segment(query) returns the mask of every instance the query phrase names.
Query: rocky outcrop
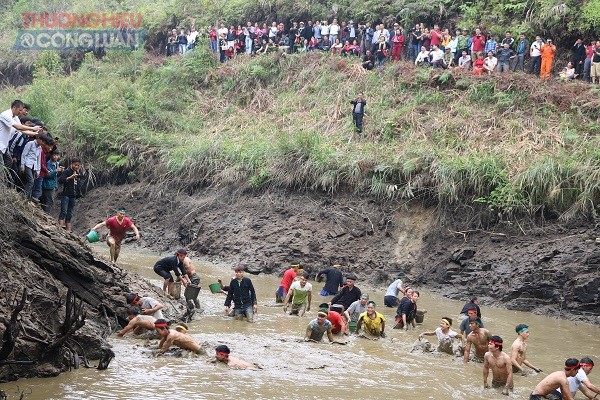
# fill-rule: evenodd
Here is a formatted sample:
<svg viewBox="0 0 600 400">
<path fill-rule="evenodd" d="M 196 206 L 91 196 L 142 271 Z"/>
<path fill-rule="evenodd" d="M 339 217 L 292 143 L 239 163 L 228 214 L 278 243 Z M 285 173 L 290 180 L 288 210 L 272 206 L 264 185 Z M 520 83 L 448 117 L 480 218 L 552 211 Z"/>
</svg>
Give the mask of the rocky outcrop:
<svg viewBox="0 0 600 400">
<path fill-rule="evenodd" d="M 473 231 L 467 235 L 453 234 L 439 235 L 432 242 L 425 260 L 429 267 L 417 274 L 417 280 L 435 287 L 449 297 L 459 299 L 477 296 L 487 304 L 575 320 L 600 323 L 600 307 L 598 302 L 600 294 L 600 247 L 596 240 L 600 233 L 595 227 L 585 229 L 579 228 L 561 229 L 558 233 L 553 229 L 536 229 L 525 235 L 521 233 Z"/>
<path fill-rule="evenodd" d="M 82 240 L 58 227 L 55 221 L 27 203 L 14 192 L 0 187 L 0 205 L 3 215 L 0 231 L 0 263 L 2 267 L 0 277 L 0 315 L 4 316 L 0 323 L 0 334 L 4 336 L 0 352 L 0 381 L 14 380 L 21 377 L 50 376 L 80 365 L 91 366 L 86 359 L 101 359 L 100 364 L 107 363 L 113 355 L 105 338 L 124 323 L 126 306 L 123 293 L 134 292 L 159 298 L 155 288 L 134 275 L 126 273 L 115 266 L 96 258 Z M 179 305 L 166 309 L 166 314 L 172 317 L 182 310 Z"/>
</svg>

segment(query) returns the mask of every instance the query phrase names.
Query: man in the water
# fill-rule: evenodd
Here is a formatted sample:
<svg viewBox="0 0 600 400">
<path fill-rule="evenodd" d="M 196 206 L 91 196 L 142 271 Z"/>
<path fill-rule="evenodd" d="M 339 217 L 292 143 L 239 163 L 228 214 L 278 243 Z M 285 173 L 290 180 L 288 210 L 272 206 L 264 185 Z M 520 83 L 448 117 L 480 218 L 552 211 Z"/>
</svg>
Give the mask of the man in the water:
<svg viewBox="0 0 600 400">
<path fill-rule="evenodd" d="M 202 354 L 203 352 L 202 348 L 191 336 L 173 329 L 169 329 L 167 321 L 163 319 L 158 319 L 155 323 L 155 328 L 161 339 L 158 346 L 159 348 L 159 354 L 165 353 L 173 345 L 181 348 L 182 349 L 191 351 L 197 354 Z"/>
<path fill-rule="evenodd" d="M 257 368 L 257 365 L 248 362 L 240 359 L 236 358 L 230 356 L 230 349 L 225 345 L 220 345 L 215 348 L 217 362 L 225 363 L 230 368 L 234 369 L 238 369 Z"/>
<path fill-rule="evenodd" d="M 241 319 L 246 318 L 248 322 L 254 322 L 254 315 L 257 310 L 257 303 L 256 292 L 253 286 L 252 281 L 248 278 L 244 277 L 244 268 L 241 264 L 234 269 L 235 273 L 235 277 L 231 280 L 224 305 L 225 305 L 225 314 L 229 315 L 231 304 L 233 301 L 234 305 L 234 317 L 237 319 Z"/>
<path fill-rule="evenodd" d="M 328 314 L 326 312 L 318 311 L 317 318 L 312 320 L 308 325 L 305 334 L 304 341 L 312 340 L 317 342 L 321 342 L 325 333 L 327 333 L 327 336 L 330 342 L 333 342 L 334 340 L 332 332 L 332 324 L 327 319 Z"/>
<path fill-rule="evenodd" d="M 532 365 L 527 359 L 526 355 L 527 349 L 527 345 L 526 341 L 530 334 L 528 326 L 524 324 L 520 324 L 516 326 L 515 330 L 518 336 L 511 346 L 511 360 L 513 373 L 519 373 L 522 375 L 527 375 L 523 368 L 523 364 L 536 372 L 542 372 L 542 370 Z"/>
<path fill-rule="evenodd" d="M 488 380 L 489 370 L 492 369 L 492 381 L 491 386 L 495 388 L 503 387 L 502 394 L 509 395 L 509 390 L 513 390 L 513 375 L 510 357 L 503 351 L 503 339 L 500 337 L 495 335 L 490 338 L 488 345 L 488 350 L 484 356 L 483 374 L 484 388 L 489 388 Z"/>
<path fill-rule="evenodd" d="M 282 279 L 276 293 L 276 302 L 279 303 L 283 302 L 287 295 L 289 290 L 297 275 L 300 265 L 298 262 L 291 263 L 291 267 L 284 272 Z"/>
<path fill-rule="evenodd" d="M 572 397 L 573 396 L 574 398 L 578 389 L 587 397 L 591 399 L 597 398 L 600 393 L 600 388 L 589 381 L 588 376 L 591 372 L 594 366 L 594 363 L 592 359 L 586 356 L 580 359 L 580 367 L 577 373 L 574 377 L 568 377 L 567 379 Z"/>
<path fill-rule="evenodd" d="M 124 327 L 124 328 L 117 332 L 117 336 L 121 337 L 132 330 L 134 335 L 139 335 L 148 331 L 154 331 L 155 327 L 154 324 L 157 319 L 150 315 L 140 315 L 140 309 L 135 306 L 129 307 L 127 312 L 129 321 L 128 325 Z"/>
<path fill-rule="evenodd" d="M 573 400 L 569 387 L 567 379 L 576 375 L 580 367 L 579 361 L 573 358 L 569 358 L 565 362 L 564 370 L 551 373 L 539 383 L 534 389 L 529 398 L 531 400 L 553 399 L 554 400 Z M 556 389 L 561 389 L 560 392 Z"/>
<path fill-rule="evenodd" d="M 481 327 L 481 321 L 477 319 L 474 321 L 470 321 L 469 326 L 472 332 L 467 336 L 466 345 L 464 351 L 464 363 L 468 363 L 470 359 L 471 347 L 474 346 L 475 352 L 474 357 L 471 359 L 476 362 L 483 362 L 484 355 L 488 350 L 488 344 L 492 334 L 486 329 Z"/>
<path fill-rule="evenodd" d="M 352 303 L 348 309 L 344 311 L 344 315 L 349 322 L 357 322 L 360 315 L 361 314 L 367 311 L 367 304 L 369 301 L 369 295 L 366 293 L 362 293 L 360 299 Z"/>
<path fill-rule="evenodd" d="M 183 249 L 178 249 L 174 255 L 165 257 L 156 262 L 153 268 L 154 272 L 161 276 L 163 279 L 163 291 L 167 294 L 172 294 L 175 280 L 173 279 L 172 271 L 175 275 L 175 279 L 182 282 L 185 285 L 189 284 L 189 281 L 184 263 L 187 258 L 191 264 L 191 260 L 187 256 L 187 250 Z"/>
<path fill-rule="evenodd" d="M 120 253 L 121 245 L 122 240 L 125 238 L 126 233 L 130 228 L 135 234 L 135 240 L 140 240 L 140 235 L 138 229 L 132 221 L 132 220 L 125 216 L 126 211 L 124 207 L 119 207 L 116 212 L 116 215 L 109 218 L 93 227 L 92 230 L 96 231 L 102 227 L 108 227 L 109 233 L 106 239 L 110 250 L 110 261 L 116 263 Z"/>
<path fill-rule="evenodd" d="M 397 309 L 396 314 L 396 323 L 395 329 L 404 329 L 405 331 L 416 327 L 416 322 L 417 302 L 420 296 L 419 292 L 415 290 L 406 290 L 406 295 L 402 299 Z"/>
<path fill-rule="evenodd" d="M 162 303 L 159 302 L 153 298 L 149 297 L 141 297 L 134 293 L 129 293 L 125 295 L 127 303 L 132 306 L 136 306 L 140 308 L 141 314 L 146 315 L 151 315 L 157 319 L 163 319 L 164 317 L 161 310 L 164 307 Z"/>
<path fill-rule="evenodd" d="M 405 291 L 403 279 L 406 280 L 404 273 L 398 273 L 395 279 L 388 287 L 384 296 L 384 305 L 387 307 L 398 307 L 400 301 L 398 297 L 399 293 L 403 293 L 401 294 L 404 295 Z"/>
<path fill-rule="evenodd" d="M 296 315 L 303 316 L 306 311 L 310 311 L 312 296 L 312 285 L 307 281 L 308 275 L 306 274 L 300 276 L 299 281 L 294 281 L 289 288 L 284 301 L 284 312 L 286 312 L 291 299 L 291 308 L 290 315 Z"/>
<path fill-rule="evenodd" d="M 468 312 L 468 318 L 462 320 L 462 321 L 459 328 L 460 329 L 460 333 L 463 337 L 463 340 L 467 338 L 471 331 L 469 325 L 470 322 L 473 321 L 478 320 L 481 328 L 485 327 L 483 323 L 479 317 L 478 318 L 476 309 L 469 309 Z"/>
<path fill-rule="evenodd" d="M 419 335 L 419 340 L 423 339 L 423 336 L 437 336 L 438 342 L 438 346 L 437 350 L 444 353 L 453 354 L 453 342 L 455 338 L 462 339 L 462 337 L 456 332 L 451 329 L 450 328 L 453 322 L 451 318 L 447 317 L 443 317 L 438 328 L 433 331 L 424 332 Z"/>
<path fill-rule="evenodd" d="M 331 267 L 324 269 L 318 272 L 316 276 L 317 282 L 323 274 L 326 278 L 326 282 L 323 288 L 319 294 L 324 297 L 337 295 L 339 288 L 343 286 L 343 275 L 340 269 L 341 265 L 336 264 Z"/>
<path fill-rule="evenodd" d="M 377 337 L 385 337 L 385 317 L 380 313 L 375 310 L 376 304 L 374 301 L 369 301 L 367 304 L 367 308 L 366 312 L 362 313 L 359 317 L 357 325 L 357 331 L 358 333 L 363 326 L 365 335 Z"/>
<path fill-rule="evenodd" d="M 357 279 L 356 275 L 351 274 L 346 277 L 346 285 L 334 296 L 329 304 L 332 305 L 338 304 L 343 306 L 344 310 L 348 309 L 353 302 L 360 299 L 361 294 L 361 290 L 355 286 L 355 282 Z"/>
</svg>

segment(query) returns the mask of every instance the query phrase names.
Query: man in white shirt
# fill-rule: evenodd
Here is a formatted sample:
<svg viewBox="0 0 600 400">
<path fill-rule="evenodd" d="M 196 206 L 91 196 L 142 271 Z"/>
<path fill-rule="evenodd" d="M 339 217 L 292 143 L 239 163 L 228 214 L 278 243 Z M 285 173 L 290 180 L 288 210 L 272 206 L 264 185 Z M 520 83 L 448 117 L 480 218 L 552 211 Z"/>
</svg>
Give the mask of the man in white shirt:
<svg viewBox="0 0 600 400">
<path fill-rule="evenodd" d="M 330 36 L 330 40 L 331 40 L 333 44 L 338 37 L 340 31 L 340 27 L 337 22 L 337 19 L 334 18 L 331 25 L 329 26 Z"/>
<path fill-rule="evenodd" d="M 491 75 L 495 69 L 498 61 L 491 51 L 489 51 L 487 56 L 484 62 L 484 70 L 489 74 L 487 75 Z"/>
<path fill-rule="evenodd" d="M 437 44 L 433 44 L 433 49 L 430 54 L 431 60 L 431 61 L 433 68 L 441 68 L 445 69 L 447 67 L 446 66 L 443 60 L 444 53 L 439 47 Z"/>
<path fill-rule="evenodd" d="M 536 36 L 536 40 L 531 44 L 530 49 L 531 62 L 530 67 L 530 73 L 533 73 L 539 77 L 541 65 L 541 46 L 544 44 L 540 36 Z"/>
<path fill-rule="evenodd" d="M 577 373 L 574 377 L 568 377 L 567 380 L 571 394 L 574 398 L 579 389 L 588 399 L 597 398 L 598 394 L 600 394 L 600 388 L 592 384 L 587 377 L 591 372 L 594 366 L 594 362 L 588 357 L 583 357 L 579 362 L 580 367 Z"/>
<path fill-rule="evenodd" d="M 228 32 L 228 28 L 225 27 L 224 24 L 221 23 L 219 28 L 218 31 L 217 30 L 219 36 L 221 36 L 226 37 L 229 31 Z"/>
<path fill-rule="evenodd" d="M 327 36 L 329 36 L 330 32 L 330 26 L 326 20 L 323 20 L 320 27 L 320 32 L 322 37 Z"/>
<path fill-rule="evenodd" d="M 0 153 L 2 157 L 2 163 L 5 168 L 7 181 L 17 184 L 19 178 L 15 172 L 19 166 L 15 166 L 15 171 L 14 172 L 11 168 L 13 162 L 12 156 L 9 147 L 9 142 L 14 135 L 20 131 L 27 134 L 34 134 L 39 131 L 42 127 L 28 127 L 21 124 L 19 117 L 26 114 L 23 101 L 18 100 L 14 100 L 11 105 L 11 108 L 5 111 L 0 114 Z"/>
</svg>

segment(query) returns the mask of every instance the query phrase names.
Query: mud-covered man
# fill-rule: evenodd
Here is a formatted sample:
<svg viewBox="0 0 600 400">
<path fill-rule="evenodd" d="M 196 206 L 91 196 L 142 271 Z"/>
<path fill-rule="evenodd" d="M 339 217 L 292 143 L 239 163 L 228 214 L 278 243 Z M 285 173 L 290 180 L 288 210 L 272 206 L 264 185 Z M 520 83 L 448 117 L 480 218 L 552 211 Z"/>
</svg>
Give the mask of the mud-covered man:
<svg viewBox="0 0 600 400">
<path fill-rule="evenodd" d="M 258 368 L 259 367 L 255 364 L 230 356 L 230 349 L 225 345 L 220 345 L 215 348 L 216 356 L 216 361 L 222 363 L 226 364 L 229 368 L 236 369 Z"/>
<path fill-rule="evenodd" d="M 174 345 L 182 349 L 190 351 L 199 354 L 206 353 L 198 343 L 190 336 L 182 332 L 180 332 L 174 329 L 169 329 L 167 321 L 163 319 L 158 319 L 154 324 L 156 331 L 161 338 L 158 346 L 159 348 L 158 353 L 162 354 L 169 350 L 170 347 Z"/>
<path fill-rule="evenodd" d="M 132 331 L 134 335 L 139 335 L 144 333 L 148 331 L 155 331 L 155 325 L 156 319 L 151 315 L 140 315 L 140 309 L 136 306 L 132 306 L 128 308 L 127 314 L 129 321 L 128 325 L 124 327 L 124 328 L 117 332 L 117 336 L 122 337 L 128 332 Z"/>
</svg>

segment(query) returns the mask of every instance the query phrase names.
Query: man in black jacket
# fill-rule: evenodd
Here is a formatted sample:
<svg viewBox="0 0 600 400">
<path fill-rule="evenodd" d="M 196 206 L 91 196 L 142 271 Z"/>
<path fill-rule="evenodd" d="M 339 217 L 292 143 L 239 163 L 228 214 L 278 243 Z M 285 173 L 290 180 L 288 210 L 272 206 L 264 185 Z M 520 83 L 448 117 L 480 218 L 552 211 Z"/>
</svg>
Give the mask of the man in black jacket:
<svg viewBox="0 0 600 400">
<path fill-rule="evenodd" d="M 254 315 L 257 310 L 257 302 L 256 293 L 251 280 L 244 277 L 244 266 L 239 265 L 234 269 L 235 273 L 235 277 L 230 282 L 227 296 L 225 302 L 225 314 L 229 314 L 232 300 L 234 304 L 233 316 L 237 319 L 241 319 L 246 318 L 248 322 L 253 322 Z"/>
<path fill-rule="evenodd" d="M 346 281 L 346 285 L 334 297 L 329 304 L 332 305 L 339 304 L 344 306 L 344 310 L 348 309 L 352 303 L 360 299 L 361 295 L 361 290 L 355 286 L 356 276 L 351 274 L 347 276 Z"/>
<path fill-rule="evenodd" d="M 59 183 L 63 185 L 63 190 L 61 196 L 61 208 L 59 216 L 59 226 L 65 227 L 68 232 L 72 232 L 72 225 L 71 221 L 73 217 L 76 202 L 76 198 L 79 196 L 78 182 L 80 174 L 79 172 L 81 165 L 81 160 L 78 158 L 73 158 L 69 167 L 62 172 L 58 180 Z"/>
<path fill-rule="evenodd" d="M 331 267 L 324 269 L 318 272 L 316 276 L 317 282 L 323 274 L 326 278 L 326 283 L 320 293 L 320 295 L 324 297 L 336 295 L 339 290 L 339 288 L 343 286 L 343 276 L 340 270 L 340 265 L 336 264 Z"/>
<path fill-rule="evenodd" d="M 572 57 L 573 66 L 575 69 L 575 73 L 577 77 L 581 77 L 583 71 L 584 63 L 586 59 L 586 50 L 582 39 L 578 38 L 572 48 L 573 58 Z"/>
</svg>

